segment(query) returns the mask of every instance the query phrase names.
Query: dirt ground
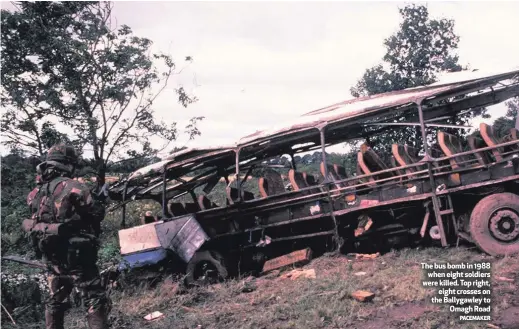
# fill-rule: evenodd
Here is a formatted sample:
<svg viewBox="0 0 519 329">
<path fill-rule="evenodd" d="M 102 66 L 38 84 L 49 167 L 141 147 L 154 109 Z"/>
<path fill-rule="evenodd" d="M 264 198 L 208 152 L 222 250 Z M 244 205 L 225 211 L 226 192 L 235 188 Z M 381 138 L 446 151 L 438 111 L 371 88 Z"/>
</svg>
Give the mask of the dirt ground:
<svg viewBox="0 0 519 329">
<path fill-rule="evenodd" d="M 291 279 L 282 277 L 289 269 L 274 272 L 259 278 L 246 277 L 211 286 L 185 290 L 172 280 L 165 280 L 153 288 L 142 286 L 130 289 L 112 291 L 113 309 L 111 314 L 112 328 L 122 329 L 151 328 L 260 328 L 339 328 L 374 329 L 410 328 L 417 329 L 486 328 L 519 329 L 519 257 L 497 259 L 484 255 L 474 248 L 454 248 L 448 249 L 428 248 L 424 249 L 406 249 L 385 254 L 372 260 L 352 260 L 348 257 L 328 255 L 315 259 L 302 268 L 315 270 L 316 277 Z M 492 320 L 484 322 L 461 322 L 442 305 L 432 305 L 427 299 L 434 294 L 434 290 L 421 288 L 422 273 L 420 262 L 448 262 L 467 262 L 492 261 Z M 86 328 L 82 310 L 78 308 L 71 310 L 67 318 L 68 329 Z M 365 290 L 376 294 L 371 302 L 358 302 L 349 296 L 356 290 Z M 154 311 L 160 311 L 165 316 L 153 321 L 147 321 L 143 317 Z M 26 328 L 43 328 L 42 324 L 32 324 Z"/>
</svg>

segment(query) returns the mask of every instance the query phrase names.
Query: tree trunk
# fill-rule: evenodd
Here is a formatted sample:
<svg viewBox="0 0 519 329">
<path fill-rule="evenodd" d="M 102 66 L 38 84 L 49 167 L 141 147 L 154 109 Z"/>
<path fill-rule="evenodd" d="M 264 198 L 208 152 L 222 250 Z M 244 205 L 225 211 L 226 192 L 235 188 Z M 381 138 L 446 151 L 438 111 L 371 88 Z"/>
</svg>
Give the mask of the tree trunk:
<svg viewBox="0 0 519 329">
<path fill-rule="evenodd" d="M 101 159 L 97 161 L 96 162 L 96 170 L 97 174 L 96 178 L 97 188 L 97 192 L 99 192 L 102 188 L 105 183 L 106 179 L 106 166 L 103 160 Z"/>
</svg>

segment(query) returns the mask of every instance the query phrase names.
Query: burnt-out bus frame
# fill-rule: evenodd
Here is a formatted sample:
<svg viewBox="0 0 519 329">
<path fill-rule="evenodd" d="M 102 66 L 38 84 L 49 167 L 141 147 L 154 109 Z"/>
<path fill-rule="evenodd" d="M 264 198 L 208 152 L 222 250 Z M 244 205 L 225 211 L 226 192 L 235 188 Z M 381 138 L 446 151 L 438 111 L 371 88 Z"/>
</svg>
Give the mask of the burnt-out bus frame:
<svg viewBox="0 0 519 329">
<path fill-rule="evenodd" d="M 455 215 L 450 195 L 463 191 L 498 185 L 516 186 L 514 182 L 519 181 L 519 159 L 511 158 L 486 165 L 454 168 L 444 162 L 464 156 L 519 145 L 519 141 L 513 140 L 448 156 L 434 157 L 428 144 L 428 127 L 461 128 L 456 126 L 433 123 L 439 119 L 454 116 L 482 107 L 500 103 L 519 94 L 518 69 L 507 73 L 461 80 L 447 84 L 439 84 L 372 96 L 341 103 L 305 114 L 311 118 L 300 120 L 296 124 L 273 131 L 259 132 L 241 139 L 235 146 L 178 155 L 154 165 L 151 175 L 148 171 L 142 177 L 149 176 L 147 192 L 134 194 L 131 199 L 148 198 L 162 203 L 164 219 L 170 217 L 167 206 L 169 200 L 182 194 L 190 193 L 195 201 L 193 188 L 180 178 L 183 168 L 192 169 L 212 164 L 218 168 L 218 175 L 227 179 L 227 174 L 234 170 L 235 178 L 233 183 L 238 191 L 236 199 L 232 203 L 215 208 L 197 211 L 196 218 L 205 230 L 218 223 L 221 227 L 213 230 L 205 248 L 244 250 L 257 248 L 265 238 L 267 230 L 307 222 L 314 222 L 329 218 L 332 225 L 325 229 L 318 227 L 312 231 L 269 239 L 269 244 L 323 236 L 333 236 L 338 243 L 343 235 L 340 231 L 341 221 L 352 221 L 348 214 L 356 214 L 376 208 L 392 209 L 390 205 L 431 201 L 442 247 L 447 246 L 457 239 L 473 240 L 461 226 Z M 350 140 L 365 138 L 395 126 L 418 127 L 423 142 L 424 154 L 422 161 L 337 180 L 330 179 L 326 147 Z M 243 181 L 240 177 L 242 171 L 247 170 L 246 179 L 252 167 L 270 158 L 284 154 L 292 154 L 321 149 L 324 181 L 316 185 L 253 200 L 243 200 Z M 327 203 L 328 207 L 320 213 L 269 222 L 258 223 L 250 218 L 310 203 L 321 201 Z M 128 191 L 135 187 L 139 190 L 140 179 L 119 182 L 112 189 L 112 196 L 121 196 L 122 207 L 127 203 Z M 394 198 L 383 194 L 375 199 L 366 197 L 368 191 L 378 191 L 406 184 L 415 188 L 414 192 L 401 193 L 408 190 L 400 188 Z M 370 106 L 359 106 L 356 110 L 334 116 L 334 111 L 348 104 L 375 103 Z M 342 203 L 343 209 L 335 209 L 336 201 L 349 197 L 347 204 Z M 419 226 L 425 228 L 430 218 L 428 210 Z M 180 190 L 166 185 L 173 180 L 177 181 Z M 418 168 L 412 175 L 401 173 L 409 168 Z M 382 178 L 378 177 L 387 173 L 395 173 L 392 177 Z M 159 185 L 162 193 L 147 193 L 156 189 Z M 293 149 L 294 144 L 308 145 Z M 291 168 L 296 169 L 293 160 Z M 478 179 L 482 175 L 487 179 Z M 448 203 L 448 209 L 442 209 Z"/>
</svg>

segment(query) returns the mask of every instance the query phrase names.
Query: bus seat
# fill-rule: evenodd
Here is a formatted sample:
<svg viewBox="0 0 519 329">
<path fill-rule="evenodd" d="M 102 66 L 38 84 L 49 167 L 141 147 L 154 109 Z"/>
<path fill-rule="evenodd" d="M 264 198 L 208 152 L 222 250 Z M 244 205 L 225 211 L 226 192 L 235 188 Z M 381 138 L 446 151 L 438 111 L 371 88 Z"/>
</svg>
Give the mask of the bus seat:
<svg viewBox="0 0 519 329">
<path fill-rule="evenodd" d="M 290 169 L 288 173 L 288 176 L 293 189 L 296 191 L 308 187 L 308 184 L 305 179 L 303 173 L 295 171 L 294 169 Z"/>
<path fill-rule="evenodd" d="M 227 200 L 227 205 L 230 205 L 235 203 L 238 199 L 239 194 L 237 188 L 227 186 L 226 190 Z M 248 191 L 242 190 L 242 201 L 246 201 L 254 199 L 254 195 L 253 193 Z"/>
<path fill-rule="evenodd" d="M 413 147 L 406 144 L 404 146 L 404 152 L 408 158 L 413 162 L 411 163 L 415 163 L 420 161 L 419 150 Z M 441 152 L 437 150 L 436 155 L 434 153 L 433 148 L 430 148 L 431 154 L 434 157 L 438 156 L 442 156 L 442 154 Z"/>
<path fill-rule="evenodd" d="M 480 133 L 483 139 L 488 147 L 492 147 L 497 145 L 500 143 L 496 136 L 494 134 L 493 128 L 490 126 L 482 122 L 479 127 L 480 129 Z M 498 161 L 498 162 L 503 160 L 502 153 L 504 152 L 503 148 L 495 148 L 491 151 L 496 161 Z"/>
<path fill-rule="evenodd" d="M 337 176 L 341 179 L 346 179 L 349 177 L 346 171 L 345 167 L 342 166 L 337 164 L 334 164 L 333 167 L 333 169 Z"/>
<path fill-rule="evenodd" d="M 364 174 L 370 174 L 375 173 L 379 171 L 389 169 L 386 165 L 374 151 L 370 147 L 365 144 L 363 144 L 360 151 L 357 158 L 358 164 L 360 168 Z M 388 172 L 377 175 L 377 179 L 381 179 L 388 178 L 395 176 L 395 174 L 391 172 Z M 371 176 L 368 180 L 372 182 L 375 181 L 375 177 Z"/>
<path fill-rule="evenodd" d="M 242 200 L 245 201 L 253 200 L 255 197 L 254 198 L 254 193 L 250 192 L 251 191 L 242 190 Z"/>
<path fill-rule="evenodd" d="M 519 141 L 519 130 L 518 130 L 515 128 L 511 128 L 508 133 L 508 134 L 503 137 L 503 142 Z M 516 145 L 513 145 L 506 147 L 507 151 L 512 151 L 519 150 L 519 144 L 514 144 Z"/>
<path fill-rule="evenodd" d="M 357 159 L 356 166 L 356 176 L 364 175 L 364 174 L 361 168 L 358 160 Z M 361 178 L 357 180 L 360 183 L 364 183 L 368 181 L 367 178 Z"/>
<path fill-rule="evenodd" d="M 188 214 L 193 213 L 195 213 L 201 210 L 198 204 L 199 203 L 190 202 L 186 202 L 184 205 L 184 207 L 185 209 Z"/>
<path fill-rule="evenodd" d="M 339 180 L 345 180 L 347 179 L 352 177 L 346 172 L 346 168 L 343 166 L 337 164 L 333 164 L 333 169 Z M 345 186 L 352 186 L 356 184 L 356 181 L 354 180 L 350 180 L 348 181 L 343 183 L 342 185 Z"/>
<path fill-rule="evenodd" d="M 487 151 L 478 151 L 476 150 L 482 148 L 486 147 L 485 143 L 482 139 L 475 136 L 468 136 L 467 138 L 470 149 L 477 152 L 474 153 L 480 165 L 486 165 L 492 162 Z"/>
<path fill-rule="evenodd" d="M 408 151 L 406 151 L 406 147 L 398 144 L 392 144 L 392 154 L 397 165 L 397 167 L 406 166 L 414 164 L 416 159 L 412 158 L 410 156 Z M 416 171 L 417 171 L 417 167 L 411 167 L 404 170 L 401 170 L 408 174 L 410 174 Z"/>
<path fill-rule="evenodd" d="M 315 176 L 312 175 L 307 173 L 308 172 L 302 172 L 303 176 L 308 186 L 313 186 L 318 185 L 318 181 L 316 180 Z"/>
<path fill-rule="evenodd" d="M 175 217 L 187 214 L 187 212 L 182 203 L 178 202 L 170 202 L 168 206 L 170 214 Z"/>
<path fill-rule="evenodd" d="M 438 142 L 442 150 L 446 156 L 451 156 L 455 155 L 464 151 L 462 145 L 460 141 L 456 136 L 446 133 L 442 131 L 438 131 Z M 463 156 L 458 156 L 450 159 L 449 161 L 452 169 L 456 169 L 460 167 L 466 167 L 474 164 L 469 162 L 471 158 L 465 155 Z"/>
<path fill-rule="evenodd" d="M 406 145 L 392 144 L 392 153 L 395 160 L 398 166 L 406 166 L 414 164 L 420 161 L 418 154 L 418 150 L 410 146 Z M 412 173 L 422 170 L 426 169 L 426 165 L 420 165 L 422 166 L 411 167 L 404 170 L 400 170 L 400 171 L 413 177 Z"/>
<path fill-rule="evenodd" d="M 280 194 L 286 192 L 284 186 L 282 177 L 280 173 L 270 168 L 266 168 L 264 171 L 263 176 L 259 178 L 259 182 L 258 180 L 260 194 L 262 197 L 266 197 L 272 195 Z"/>
<path fill-rule="evenodd" d="M 396 159 L 395 156 L 392 156 L 391 158 L 391 162 L 392 168 L 399 168 L 401 166 Z M 407 173 L 404 170 L 396 169 L 396 171 L 395 172 L 399 175 L 403 175 Z M 402 180 L 401 178 L 400 180 Z"/>
<path fill-rule="evenodd" d="M 327 165 L 328 179 L 326 180 L 333 182 L 340 181 L 341 177 L 337 174 L 333 166 L 334 165 Z M 325 171 L 324 162 L 320 162 L 320 173 L 324 180 L 325 176 Z M 335 190 L 335 189 L 343 187 L 343 184 L 339 183 L 337 183 L 332 185 L 328 185 L 331 190 Z"/>
<path fill-rule="evenodd" d="M 259 192 L 262 198 L 268 197 L 269 195 L 269 185 L 267 179 L 264 177 L 260 177 L 258 180 L 258 184 Z"/>
<path fill-rule="evenodd" d="M 404 146 L 405 152 L 410 159 L 414 161 L 414 163 L 420 162 L 423 158 L 419 157 L 419 150 L 406 144 Z M 428 148 L 432 158 L 441 158 L 445 156 L 441 149 L 438 149 L 439 145 L 433 145 Z M 444 161 L 436 162 L 432 162 L 433 172 L 440 172 L 443 170 L 439 167 L 450 164 L 446 160 Z M 416 170 L 419 171 L 427 169 L 427 165 L 425 164 L 422 166 L 416 167 Z"/>
<path fill-rule="evenodd" d="M 199 195 L 198 199 L 198 203 L 201 210 L 205 210 L 214 208 L 218 207 L 215 203 L 210 200 L 206 195 Z"/>
</svg>

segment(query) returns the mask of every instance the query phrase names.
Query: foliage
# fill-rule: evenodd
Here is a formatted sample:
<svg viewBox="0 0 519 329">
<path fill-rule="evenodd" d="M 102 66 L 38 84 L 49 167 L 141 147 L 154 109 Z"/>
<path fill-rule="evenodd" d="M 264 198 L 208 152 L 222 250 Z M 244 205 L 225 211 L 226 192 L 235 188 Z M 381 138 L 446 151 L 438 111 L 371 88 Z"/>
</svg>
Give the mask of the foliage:
<svg viewBox="0 0 519 329">
<path fill-rule="evenodd" d="M 5 253 L 15 249 L 18 253 L 28 251 L 28 246 L 22 242 L 23 233 L 21 229 L 22 220 L 30 215 L 26 202 L 27 194 L 34 188 L 35 182 L 35 168 L 39 159 L 31 158 L 25 158 L 18 154 L 10 154 L 2 158 L 1 175 L 1 195 L 1 215 L 2 219 L 1 224 L 1 242 L 2 252 Z"/>
<path fill-rule="evenodd" d="M 383 58 L 383 63 L 366 70 L 363 76 L 350 91 L 354 97 L 370 96 L 375 94 L 394 91 L 421 86 L 435 82 L 438 73 L 442 71 L 458 71 L 462 70 L 455 52 L 458 46 L 459 39 L 454 30 L 454 21 L 449 19 L 430 19 L 426 5 L 407 5 L 399 10 L 402 20 L 399 30 L 383 42 L 387 52 Z M 422 145 L 420 130 L 412 127 L 406 127 L 401 129 L 393 129 L 387 130 L 377 136 L 372 136 L 368 142 L 373 149 L 381 154 L 391 154 L 391 143 L 407 144 L 420 149 Z M 443 120 L 441 123 L 464 124 L 471 118 L 471 114 Z M 482 114 L 484 110 L 479 110 L 474 115 Z M 450 133 L 459 133 L 459 130 L 455 130 Z M 435 131 L 431 131 L 432 135 L 435 136 Z"/>
<path fill-rule="evenodd" d="M 518 119 L 519 103 L 519 97 L 516 97 L 511 100 L 505 103 L 507 107 L 507 111 L 506 115 L 498 118 L 494 121 L 493 126 L 494 131 L 497 136 L 504 136 L 508 134 L 511 128 L 515 128 Z"/>
<path fill-rule="evenodd" d="M 429 18 L 427 7 L 420 5 L 409 5 L 399 9 L 402 20 L 399 31 L 385 40 L 386 53 L 383 58 L 384 64 L 389 67 L 387 71 L 383 65 L 378 65 L 366 71 L 363 77 L 351 91 L 352 95 L 356 97 L 371 95 L 383 92 L 398 90 L 429 84 L 435 81 L 435 73 L 446 70 L 453 71 L 458 71 L 462 69 L 458 62 L 458 58 L 453 52 L 457 47 L 460 38 L 454 33 L 454 21 L 446 19 L 435 20 Z"/>
<path fill-rule="evenodd" d="M 107 168 L 113 159 L 125 156 L 138 157 L 148 157 L 163 149 L 178 136 L 176 123 L 167 124 L 154 118 L 153 104 L 173 76 L 178 73 L 173 59 L 166 54 L 150 54 L 152 41 L 134 35 L 130 27 L 123 25 L 117 27 L 112 24 L 112 4 L 105 2 L 23 2 L 18 4 L 20 10 L 12 12 L 2 9 L 1 25 L 2 105 L 6 110 L 2 117 L 2 130 L 11 148 L 25 150 L 42 157 L 50 145 L 58 141 L 70 141 L 79 148 L 92 152 L 94 160 L 92 166 L 97 174 L 99 184 L 103 184 Z M 176 88 L 179 102 L 185 107 L 197 100 L 187 94 L 183 87 Z M 186 132 L 193 138 L 200 134 L 196 124 L 202 117 L 194 117 L 189 124 Z M 68 137 L 56 127 L 55 122 L 59 122 L 73 132 Z M 156 147 L 157 140 L 165 141 L 162 146 Z"/>
</svg>

